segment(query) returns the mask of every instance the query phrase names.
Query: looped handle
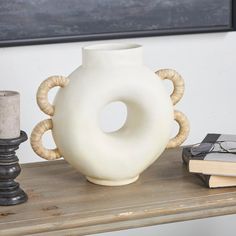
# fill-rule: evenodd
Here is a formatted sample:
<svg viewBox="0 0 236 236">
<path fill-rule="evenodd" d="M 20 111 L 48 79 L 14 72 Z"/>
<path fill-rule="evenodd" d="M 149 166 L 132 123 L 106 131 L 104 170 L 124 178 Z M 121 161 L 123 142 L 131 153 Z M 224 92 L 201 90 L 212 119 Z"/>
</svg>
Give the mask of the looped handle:
<svg viewBox="0 0 236 236">
<path fill-rule="evenodd" d="M 184 85 L 184 81 L 179 73 L 172 69 L 162 69 L 155 72 L 159 77 L 159 78 L 163 80 L 167 79 L 171 80 L 174 86 L 174 89 L 170 97 L 172 97 L 171 98 L 173 105 L 177 104 L 177 103 L 182 97 L 184 93 L 185 86 Z"/>
<path fill-rule="evenodd" d="M 173 93 L 172 91 L 171 97 L 170 95 L 173 105 L 176 105 L 180 100 L 183 96 L 185 87 L 184 85 L 184 81 L 179 73 L 172 69 L 162 69 L 155 72 L 159 77 L 159 78 L 163 80 L 167 79 L 171 80 L 174 86 Z M 170 139 L 169 143 L 167 144 L 167 148 L 173 148 L 178 146 L 182 144 L 186 139 L 189 133 L 190 128 L 189 123 L 187 118 L 182 112 L 174 110 L 174 118 L 177 122 L 179 125 L 179 131 L 177 135 L 174 138 Z"/>
<path fill-rule="evenodd" d="M 185 141 L 188 136 L 190 128 L 189 123 L 187 118 L 182 112 L 174 110 L 174 118 L 179 125 L 179 131 L 177 135 L 174 138 L 170 139 L 169 143 L 167 144 L 167 148 L 172 148 L 176 147 L 180 145 Z"/>
<path fill-rule="evenodd" d="M 53 123 L 51 119 L 46 119 L 37 124 L 33 130 L 31 134 L 31 136 L 30 140 L 32 148 L 36 154 L 37 154 L 41 157 L 47 160 L 53 160 L 57 159 L 61 157 L 61 155 L 58 149 L 59 148 L 51 149 L 47 149 L 43 147 L 42 141 L 42 137 L 45 132 L 52 129 L 53 127 Z"/>
<path fill-rule="evenodd" d="M 54 110 L 55 110 L 54 106 L 49 103 L 48 100 L 48 93 L 50 89 L 56 86 L 64 87 L 69 83 L 69 79 L 65 77 L 61 76 L 52 76 L 42 82 L 39 87 L 37 93 L 37 103 L 41 110 L 46 114 L 50 116 L 53 116 L 54 114 Z"/>
</svg>

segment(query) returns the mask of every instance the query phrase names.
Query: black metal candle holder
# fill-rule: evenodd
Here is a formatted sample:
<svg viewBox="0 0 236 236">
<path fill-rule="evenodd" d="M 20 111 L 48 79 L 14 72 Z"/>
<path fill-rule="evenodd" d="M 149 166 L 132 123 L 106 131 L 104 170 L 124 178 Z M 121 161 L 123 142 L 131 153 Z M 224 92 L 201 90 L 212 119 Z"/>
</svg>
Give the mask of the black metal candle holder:
<svg viewBox="0 0 236 236">
<path fill-rule="evenodd" d="M 19 160 L 15 153 L 21 143 L 27 140 L 27 134 L 23 131 L 21 131 L 19 137 L 10 139 L 0 139 L 0 205 L 3 206 L 7 206 L 14 205 L 26 202 L 28 198 L 26 194 L 20 187 L 19 183 L 15 182 L 14 179 L 20 174 L 21 170 L 19 163 Z"/>
</svg>

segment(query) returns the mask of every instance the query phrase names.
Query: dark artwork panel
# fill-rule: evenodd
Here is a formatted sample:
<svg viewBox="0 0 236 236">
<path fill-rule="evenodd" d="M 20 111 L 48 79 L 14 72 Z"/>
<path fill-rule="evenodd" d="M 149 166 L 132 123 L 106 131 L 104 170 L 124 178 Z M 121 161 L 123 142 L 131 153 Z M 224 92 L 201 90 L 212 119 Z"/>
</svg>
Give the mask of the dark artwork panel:
<svg viewBox="0 0 236 236">
<path fill-rule="evenodd" d="M 130 0 L 9 0 L 0 0 L 0 46 L 7 46 L 25 44 L 60 42 L 86 40 L 128 37 L 158 35 L 166 34 L 200 32 L 223 31 L 232 29 L 232 0 Z"/>
</svg>

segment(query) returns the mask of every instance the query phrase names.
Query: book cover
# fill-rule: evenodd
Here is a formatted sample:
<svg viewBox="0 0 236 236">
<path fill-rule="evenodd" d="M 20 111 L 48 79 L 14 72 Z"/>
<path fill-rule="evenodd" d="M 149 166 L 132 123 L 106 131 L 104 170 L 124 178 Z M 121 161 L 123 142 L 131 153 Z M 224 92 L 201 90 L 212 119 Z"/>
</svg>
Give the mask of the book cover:
<svg viewBox="0 0 236 236">
<path fill-rule="evenodd" d="M 195 173 L 200 173 L 208 175 L 213 175 L 232 176 L 236 176 L 236 154 L 223 152 L 222 148 L 217 144 L 218 145 L 214 145 L 214 148 L 210 150 L 205 150 L 205 152 L 201 154 L 197 155 L 191 155 L 187 161 L 188 161 L 189 171 Z M 201 143 L 213 143 L 225 141 L 223 145 L 232 145 L 227 147 L 230 150 L 235 147 L 231 146 L 234 145 L 236 148 L 236 135 L 216 134 L 208 134 Z M 212 151 L 209 154 L 208 151 Z"/>
</svg>

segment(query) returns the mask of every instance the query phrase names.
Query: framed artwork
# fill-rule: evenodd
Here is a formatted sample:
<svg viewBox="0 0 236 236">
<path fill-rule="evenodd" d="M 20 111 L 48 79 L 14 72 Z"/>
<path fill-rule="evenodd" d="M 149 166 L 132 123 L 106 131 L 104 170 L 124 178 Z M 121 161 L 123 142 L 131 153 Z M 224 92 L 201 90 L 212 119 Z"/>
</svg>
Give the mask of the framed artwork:
<svg viewBox="0 0 236 236">
<path fill-rule="evenodd" d="M 36 44 L 69 42 L 119 38 L 152 36 L 178 34 L 209 32 L 230 31 L 234 30 L 236 25 L 235 18 L 236 13 L 235 0 L 147 0 L 143 1 L 139 0 L 10 0 L 0 0 L 0 47 Z"/>
</svg>

